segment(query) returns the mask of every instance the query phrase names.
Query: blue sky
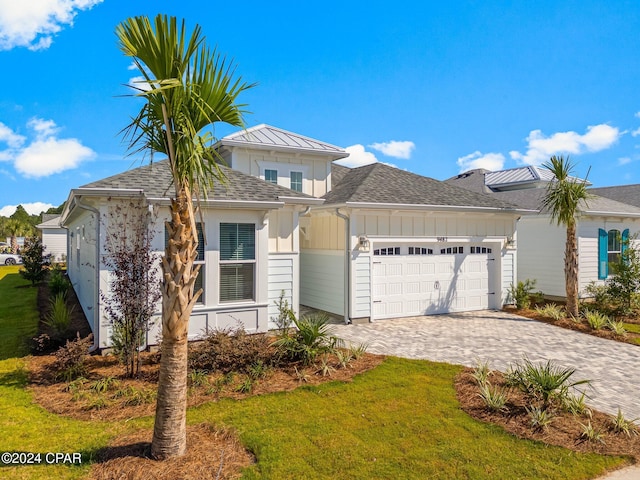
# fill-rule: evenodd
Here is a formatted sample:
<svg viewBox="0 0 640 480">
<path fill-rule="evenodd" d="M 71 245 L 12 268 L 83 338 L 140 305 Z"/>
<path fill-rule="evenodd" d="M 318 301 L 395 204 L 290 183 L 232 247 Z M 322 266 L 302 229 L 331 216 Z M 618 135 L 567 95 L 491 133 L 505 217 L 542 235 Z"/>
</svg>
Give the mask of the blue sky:
<svg viewBox="0 0 640 480">
<path fill-rule="evenodd" d="M 445 179 L 469 168 L 501 169 L 544 162 L 552 154 L 570 154 L 581 176 L 590 168 L 589 179 L 595 186 L 640 183 L 640 6 L 637 1 L 450 1 L 341 1 L 305 2 L 283 1 L 206 2 L 191 0 L 0 0 L 0 56 L 4 87 L 0 99 L 0 215 L 10 215 L 17 204 L 24 204 L 33 213 L 66 200 L 70 189 L 139 165 L 141 159 L 129 156 L 119 133 L 141 104 L 124 96 L 128 91 L 124 85 L 136 74 L 117 48 L 114 27 L 129 16 L 163 13 L 186 19 L 190 27 L 199 22 L 210 44 L 236 62 L 238 72 L 246 81 L 259 83 L 240 99 L 249 105 L 248 126 L 266 123 L 349 149 L 353 165 L 379 160 L 435 179 Z M 218 137 L 231 132 L 228 128 L 217 127 Z"/>
</svg>

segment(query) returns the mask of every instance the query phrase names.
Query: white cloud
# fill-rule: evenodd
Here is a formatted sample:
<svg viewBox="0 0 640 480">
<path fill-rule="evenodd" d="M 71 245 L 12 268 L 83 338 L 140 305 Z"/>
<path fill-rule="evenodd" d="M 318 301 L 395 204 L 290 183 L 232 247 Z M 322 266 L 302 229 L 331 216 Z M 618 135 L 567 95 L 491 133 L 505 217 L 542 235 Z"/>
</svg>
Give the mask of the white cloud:
<svg viewBox="0 0 640 480">
<path fill-rule="evenodd" d="M 26 47 L 31 50 L 40 50 L 48 48 L 52 43 L 53 37 L 67 25 L 73 25 L 74 18 L 79 11 L 88 10 L 104 0 L 0 0 L 0 50 L 9 50 L 15 47 Z"/>
<path fill-rule="evenodd" d="M 151 90 L 151 86 L 143 76 L 136 76 L 129 79 L 128 86 L 133 87 L 132 89 L 136 91 L 142 90 L 143 91 L 147 91 Z"/>
<path fill-rule="evenodd" d="M 368 146 L 388 156 L 401 159 L 409 159 L 413 150 L 415 149 L 415 144 L 411 141 L 389 141 L 391 142 L 375 143 Z"/>
<path fill-rule="evenodd" d="M 366 151 L 364 146 L 360 144 L 356 144 L 345 148 L 345 150 L 350 154 L 347 158 L 334 162 L 344 166 L 353 168 L 362 166 L 374 163 L 378 161 L 375 154 Z"/>
<path fill-rule="evenodd" d="M 460 173 L 470 170 L 477 169 L 484 169 L 494 171 L 503 169 L 505 159 L 504 155 L 500 153 L 491 153 L 483 154 L 479 151 L 476 151 L 468 155 L 458 158 L 457 164 L 460 168 Z"/>
<path fill-rule="evenodd" d="M 81 162 L 95 157 L 95 153 L 90 148 L 83 146 L 79 140 L 73 138 L 65 139 L 58 138 L 57 134 L 59 130 L 54 121 L 37 118 L 33 118 L 26 124 L 34 133 L 35 139 L 27 144 L 27 139 L 14 133 L 11 129 L 0 123 L 0 142 L 6 143 L 10 148 L 0 152 L 0 160 L 5 160 L 13 161 L 15 169 L 24 176 L 37 178 L 47 176 L 77 167 Z"/>
<path fill-rule="evenodd" d="M 635 137 L 640 135 L 640 128 L 637 129 L 632 132 L 631 133 L 632 136 Z"/>
<path fill-rule="evenodd" d="M 638 112 L 636 112 L 634 116 L 638 118 L 640 118 L 640 111 Z"/>
<path fill-rule="evenodd" d="M 622 157 L 618 159 L 618 165 L 624 165 L 628 164 L 632 162 L 632 159 L 629 157 Z"/>
<path fill-rule="evenodd" d="M 587 127 L 586 133 L 582 135 L 572 131 L 555 133 L 548 137 L 543 134 L 541 130 L 532 130 L 527 138 L 528 146 L 527 152 L 523 154 L 517 151 L 511 151 L 509 156 L 513 159 L 529 165 L 539 165 L 548 160 L 550 156 L 558 154 L 579 154 L 587 152 L 596 152 L 612 147 L 624 133 L 617 128 L 604 124 Z"/>
<path fill-rule="evenodd" d="M 54 207 L 54 205 L 48 203 L 38 202 L 34 202 L 30 203 L 23 203 L 21 204 L 29 215 L 38 215 L 43 212 L 48 210 L 50 208 Z M 17 205 L 6 205 L 0 209 L 0 216 L 8 217 L 14 213 L 17 209 Z"/>
</svg>

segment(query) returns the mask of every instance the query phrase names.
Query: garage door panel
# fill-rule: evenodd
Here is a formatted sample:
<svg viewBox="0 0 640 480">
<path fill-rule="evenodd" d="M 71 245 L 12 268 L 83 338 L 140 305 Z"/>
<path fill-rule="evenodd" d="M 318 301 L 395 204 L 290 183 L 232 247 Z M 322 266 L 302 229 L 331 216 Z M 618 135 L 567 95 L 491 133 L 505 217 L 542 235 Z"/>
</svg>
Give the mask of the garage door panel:
<svg viewBox="0 0 640 480">
<path fill-rule="evenodd" d="M 488 261 L 488 254 L 471 254 L 469 249 L 465 248 L 465 254 L 424 254 L 424 248 L 422 255 L 408 254 L 406 247 L 401 247 L 401 255 L 385 256 L 376 256 L 373 265 L 373 318 L 384 318 L 485 309 L 489 307 L 489 286 L 490 268 L 495 264 Z M 441 245 L 437 249 L 431 244 L 430 249 L 439 253 Z"/>
</svg>

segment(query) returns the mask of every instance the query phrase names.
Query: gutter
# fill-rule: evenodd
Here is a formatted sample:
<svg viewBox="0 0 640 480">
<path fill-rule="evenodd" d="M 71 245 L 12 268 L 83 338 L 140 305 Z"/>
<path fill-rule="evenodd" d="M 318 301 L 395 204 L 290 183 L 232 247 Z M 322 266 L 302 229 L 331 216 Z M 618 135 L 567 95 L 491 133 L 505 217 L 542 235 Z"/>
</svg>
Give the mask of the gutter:
<svg viewBox="0 0 640 480">
<path fill-rule="evenodd" d="M 420 211 L 439 212 L 460 212 L 483 213 L 505 213 L 514 214 L 537 213 L 537 210 L 533 210 L 514 207 L 481 207 L 467 206 L 445 205 L 413 204 L 377 203 L 373 202 L 347 202 L 341 203 L 328 204 L 318 209 L 321 210 L 325 207 L 328 208 L 363 208 L 377 210 Z"/>
<path fill-rule="evenodd" d="M 96 258 L 94 299 L 94 317 L 93 322 L 94 326 L 93 337 L 93 344 L 89 349 L 89 353 L 93 353 L 99 349 L 99 339 L 96 331 L 94 330 L 100 328 L 100 297 L 99 293 L 100 289 L 100 267 L 100 214 L 97 208 L 91 206 L 83 203 L 81 197 L 75 197 L 75 204 L 80 208 L 92 212 L 96 217 Z"/>
<path fill-rule="evenodd" d="M 349 313 L 351 301 L 351 277 L 350 272 L 351 268 L 350 253 L 350 217 L 339 212 L 339 208 L 336 208 L 336 215 L 345 221 L 345 248 L 344 257 L 345 261 L 344 276 L 345 295 L 344 300 L 344 323 L 347 325 L 351 323 L 349 316 Z"/>
</svg>

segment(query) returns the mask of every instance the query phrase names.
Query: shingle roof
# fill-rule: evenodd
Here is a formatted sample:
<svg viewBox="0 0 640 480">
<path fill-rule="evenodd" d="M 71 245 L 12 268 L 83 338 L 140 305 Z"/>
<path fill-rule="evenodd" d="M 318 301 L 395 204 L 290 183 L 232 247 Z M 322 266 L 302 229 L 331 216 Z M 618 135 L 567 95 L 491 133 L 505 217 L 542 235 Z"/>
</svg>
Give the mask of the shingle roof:
<svg viewBox="0 0 640 480">
<path fill-rule="evenodd" d="M 516 205 L 520 208 L 528 210 L 540 210 L 542 200 L 547 188 L 524 188 L 517 190 L 490 192 L 490 195 L 496 198 Z M 611 199 L 600 196 L 595 196 L 589 199 L 586 206 L 582 209 L 585 213 L 592 212 L 606 212 L 618 214 L 623 214 L 627 213 L 635 216 L 640 214 L 640 209 L 632 205 L 615 201 Z M 444 181 L 449 184 L 455 185 L 475 191 L 483 188 L 484 183 L 478 180 L 484 176 L 480 171 L 474 171 L 473 175 L 463 178 L 459 178 L 462 176 L 453 177 Z M 589 189 L 590 193 L 597 193 L 593 191 L 598 189 Z"/>
<path fill-rule="evenodd" d="M 609 187 L 592 188 L 588 190 L 594 194 L 620 202 L 640 207 L 640 184 L 633 184 L 631 185 L 625 185 Z"/>
<path fill-rule="evenodd" d="M 60 224 L 61 216 L 60 214 L 48 214 L 48 218 L 44 217 L 45 213 L 43 215 L 44 221 L 35 226 L 40 229 L 49 228 L 62 228 Z"/>
<path fill-rule="evenodd" d="M 208 199 L 215 200 L 263 201 L 268 202 L 278 201 L 280 197 L 291 197 L 303 199 L 311 199 L 311 196 L 291 190 L 285 187 L 269 183 L 257 178 L 221 165 L 220 167 L 226 178 L 226 182 L 222 185 L 218 180 L 214 181 L 213 191 L 208 192 Z M 174 195 L 174 189 L 168 159 L 143 166 L 94 182 L 84 185 L 79 188 L 132 189 L 142 189 L 147 197 L 154 198 L 169 198 Z"/>
<path fill-rule="evenodd" d="M 514 205 L 485 194 L 478 193 L 437 180 L 419 175 L 380 163 L 376 163 L 351 169 L 343 175 L 341 180 L 332 186 L 332 190 L 324 196 L 325 204 L 338 204 L 350 202 L 365 203 L 421 205 L 479 207 L 501 209 L 515 209 Z M 333 166 L 332 172 L 338 172 L 338 177 L 346 172 L 339 170 L 346 167 Z"/>
<path fill-rule="evenodd" d="M 220 145 L 237 146 L 246 146 L 268 148 L 288 149 L 307 152 L 325 154 L 335 159 L 344 158 L 349 155 L 344 149 L 327 143 L 265 124 L 262 124 L 248 129 L 239 131 L 227 136 L 220 140 Z"/>
</svg>

